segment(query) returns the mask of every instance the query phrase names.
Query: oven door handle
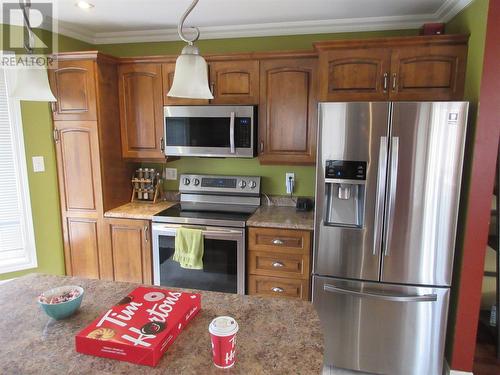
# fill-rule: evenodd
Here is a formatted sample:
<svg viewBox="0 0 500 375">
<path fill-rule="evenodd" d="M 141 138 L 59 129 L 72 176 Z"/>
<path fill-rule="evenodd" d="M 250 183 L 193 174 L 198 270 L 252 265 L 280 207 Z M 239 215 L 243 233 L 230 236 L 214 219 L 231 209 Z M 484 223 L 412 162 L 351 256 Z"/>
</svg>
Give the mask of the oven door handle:
<svg viewBox="0 0 500 375">
<path fill-rule="evenodd" d="M 202 229 L 203 236 L 231 235 L 242 235 L 242 230 L 233 229 L 229 229 L 225 228 L 223 229 L 212 227 L 199 227 L 187 225 L 153 225 L 153 231 L 158 232 L 162 234 L 175 236 L 178 228 L 183 227 L 191 228 L 196 229 Z"/>
<path fill-rule="evenodd" d="M 235 112 L 231 112 L 230 115 L 230 153 L 233 154 L 235 153 L 235 128 L 234 130 L 235 124 Z"/>
</svg>

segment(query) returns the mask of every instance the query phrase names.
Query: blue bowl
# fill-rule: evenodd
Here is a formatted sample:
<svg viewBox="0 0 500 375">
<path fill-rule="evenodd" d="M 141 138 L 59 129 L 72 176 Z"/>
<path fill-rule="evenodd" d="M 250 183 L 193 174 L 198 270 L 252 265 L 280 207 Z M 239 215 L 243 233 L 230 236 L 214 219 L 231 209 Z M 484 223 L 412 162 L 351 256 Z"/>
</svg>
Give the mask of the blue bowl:
<svg viewBox="0 0 500 375">
<path fill-rule="evenodd" d="M 57 320 L 63 319 L 68 317 L 72 315 L 77 311 L 81 304 L 83 298 L 84 290 L 79 286 L 73 286 L 65 286 L 54 288 L 42 293 L 42 295 L 48 298 L 55 296 L 61 295 L 70 290 L 76 289 L 80 292 L 79 296 L 72 300 L 55 304 L 51 304 L 45 303 L 40 301 L 40 298 L 37 299 L 39 304 L 45 313 L 50 317 Z"/>
</svg>

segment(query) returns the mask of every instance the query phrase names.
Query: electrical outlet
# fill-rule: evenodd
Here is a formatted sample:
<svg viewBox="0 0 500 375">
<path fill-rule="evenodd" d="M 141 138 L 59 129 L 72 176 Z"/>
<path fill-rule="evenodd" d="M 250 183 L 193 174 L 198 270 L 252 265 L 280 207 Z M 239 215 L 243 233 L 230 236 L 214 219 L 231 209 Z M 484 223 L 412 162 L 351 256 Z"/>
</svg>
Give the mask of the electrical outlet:
<svg viewBox="0 0 500 375">
<path fill-rule="evenodd" d="M 167 180 L 177 180 L 177 169 L 175 168 L 165 168 L 164 171 L 164 178 Z"/>
<path fill-rule="evenodd" d="M 42 156 L 34 156 L 32 157 L 33 171 L 36 172 L 44 172 L 45 170 L 44 161 L 44 157 Z"/>
<path fill-rule="evenodd" d="M 287 194 L 292 194 L 294 190 L 295 180 L 295 173 L 291 172 L 287 172 L 285 181 L 286 191 Z"/>
</svg>

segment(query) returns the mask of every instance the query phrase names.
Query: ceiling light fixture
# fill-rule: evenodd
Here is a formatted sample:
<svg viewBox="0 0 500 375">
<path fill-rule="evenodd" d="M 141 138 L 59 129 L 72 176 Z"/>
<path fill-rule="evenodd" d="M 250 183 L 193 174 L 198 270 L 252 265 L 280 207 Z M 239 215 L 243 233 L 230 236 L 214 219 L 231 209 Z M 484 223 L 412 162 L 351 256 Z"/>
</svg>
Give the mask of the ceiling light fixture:
<svg viewBox="0 0 500 375">
<path fill-rule="evenodd" d="M 85 1 L 81 0 L 83 1 L 78 1 L 75 5 L 81 9 L 86 10 L 90 10 L 88 9 L 94 8 L 94 5 Z"/>
<path fill-rule="evenodd" d="M 14 87 L 12 91 L 11 97 L 21 100 L 54 102 L 57 101 L 50 88 L 46 69 L 39 67 L 31 67 L 22 65 L 24 66 L 17 67 Z M 25 43 L 25 48 L 28 54 L 32 54 L 34 50 L 35 36 L 30 25 L 29 14 L 31 3 L 29 0 L 20 0 L 20 6 L 23 12 L 24 22 L 28 37 Z"/>
<path fill-rule="evenodd" d="M 199 0 L 194 0 L 182 16 L 178 25 L 178 32 L 180 39 L 188 44 L 183 49 L 180 56 L 177 58 L 173 82 L 171 88 L 166 96 L 174 97 L 200 99 L 214 99 L 209 87 L 208 80 L 208 70 L 206 61 L 199 53 L 199 49 L 193 44 L 200 38 L 200 33 L 198 27 L 191 27 L 195 30 L 196 34 L 191 40 L 184 35 L 182 29 L 186 18 L 195 7 Z"/>
</svg>

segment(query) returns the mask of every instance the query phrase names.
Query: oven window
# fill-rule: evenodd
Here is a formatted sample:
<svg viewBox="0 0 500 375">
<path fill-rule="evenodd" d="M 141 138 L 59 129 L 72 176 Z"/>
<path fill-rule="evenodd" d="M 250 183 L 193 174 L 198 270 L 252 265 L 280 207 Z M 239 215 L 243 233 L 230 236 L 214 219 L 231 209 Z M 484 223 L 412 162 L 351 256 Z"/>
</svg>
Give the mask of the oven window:
<svg viewBox="0 0 500 375">
<path fill-rule="evenodd" d="M 166 117 L 166 145 L 171 146 L 200 147 L 217 147 L 226 148 L 230 147 L 230 117 L 192 117 L 186 118 Z M 235 120 L 235 147 L 250 147 L 251 139 L 251 118 L 241 118 L 237 117 Z"/>
<path fill-rule="evenodd" d="M 175 237 L 171 236 L 159 236 L 160 272 L 160 285 L 183 288 L 188 288 L 233 293 L 237 293 L 237 242 L 228 240 L 204 239 L 203 270 L 194 270 L 181 268 L 178 262 L 173 261 Z"/>
</svg>

